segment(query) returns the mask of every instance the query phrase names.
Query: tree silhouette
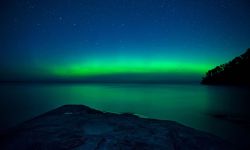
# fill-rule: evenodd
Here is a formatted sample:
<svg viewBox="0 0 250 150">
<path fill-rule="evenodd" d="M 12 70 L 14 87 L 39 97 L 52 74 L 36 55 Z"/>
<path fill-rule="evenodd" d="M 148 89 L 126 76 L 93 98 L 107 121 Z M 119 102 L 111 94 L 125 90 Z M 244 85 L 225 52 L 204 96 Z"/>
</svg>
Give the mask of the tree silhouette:
<svg viewBox="0 0 250 150">
<path fill-rule="evenodd" d="M 250 85 L 250 48 L 248 48 L 246 52 L 230 61 L 228 63 L 222 64 L 212 69 L 207 72 L 205 78 L 204 76 L 201 82 L 203 84 L 223 84 L 242 85 Z"/>
</svg>

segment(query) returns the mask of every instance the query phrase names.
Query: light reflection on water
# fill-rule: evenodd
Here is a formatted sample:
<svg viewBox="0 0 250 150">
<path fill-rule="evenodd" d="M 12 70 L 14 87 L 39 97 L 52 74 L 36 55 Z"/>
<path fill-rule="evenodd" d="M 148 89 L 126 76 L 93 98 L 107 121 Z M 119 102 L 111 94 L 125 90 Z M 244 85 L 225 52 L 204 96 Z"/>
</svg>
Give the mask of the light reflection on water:
<svg viewBox="0 0 250 150">
<path fill-rule="evenodd" d="M 250 98 L 248 90 L 247 88 L 205 86 L 197 84 L 65 84 L 45 85 L 4 85 L 0 86 L 1 90 L 0 94 L 1 98 L 0 105 L 1 103 L 0 118 L 2 123 L 1 128 L 3 129 L 55 108 L 64 104 L 81 104 L 105 111 L 122 113 L 127 112 L 133 113 L 152 118 L 172 120 L 200 130 L 207 131 L 234 142 L 243 142 L 246 138 L 250 139 L 250 135 L 249 128 L 244 125 L 230 122 L 211 117 L 211 114 L 232 114 L 243 115 L 249 117 L 248 111 L 249 105 L 248 99 Z"/>
</svg>

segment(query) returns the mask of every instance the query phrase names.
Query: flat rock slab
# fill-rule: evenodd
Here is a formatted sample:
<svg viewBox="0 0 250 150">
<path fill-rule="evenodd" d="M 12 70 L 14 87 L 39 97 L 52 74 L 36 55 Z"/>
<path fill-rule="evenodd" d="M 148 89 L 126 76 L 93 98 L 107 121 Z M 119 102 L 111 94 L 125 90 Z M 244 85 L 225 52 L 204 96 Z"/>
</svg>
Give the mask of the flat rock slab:
<svg viewBox="0 0 250 150">
<path fill-rule="evenodd" d="M 213 135 L 193 129 L 172 121 L 141 118 L 131 114 L 118 114 L 101 112 L 82 105 L 65 105 L 23 123 L 1 135 L 0 148 L 2 150 L 6 149 L 9 150 L 78 150 L 153 150 L 220 150 L 226 149 L 227 150 L 231 148 L 230 144 Z"/>
</svg>

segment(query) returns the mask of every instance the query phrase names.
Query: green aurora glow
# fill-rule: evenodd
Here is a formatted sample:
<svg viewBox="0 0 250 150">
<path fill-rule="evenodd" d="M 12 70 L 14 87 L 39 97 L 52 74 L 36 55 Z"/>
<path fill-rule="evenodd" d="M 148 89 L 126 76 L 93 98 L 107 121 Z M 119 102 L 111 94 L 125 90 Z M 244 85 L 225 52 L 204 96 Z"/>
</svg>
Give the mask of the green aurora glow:
<svg viewBox="0 0 250 150">
<path fill-rule="evenodd" d="M 201 75 L 213 66 L 209 64 L 186 63 L 175 61 L 142 61 L 138 60 L 136 61 L 92 61 L 85 63 L 76 63 L 65 65 L 60 65 L 51 67 L 50 70 L 51 74 L 56 75 L 54 76 L 69 77 L 80 77 L 96 75 L 122 74 L 127 73 L 134 74 L 132 73 L 139 74 L 157 73 L 166 74 L 194 74 Z"/>
<path fill-rule="evenodd" d="M 249 18 L 250 12 L 246 4 L 249 4 L 245 0 L 231 1 L 226 1 L 222 8 L 221 2 L 207 1 L 200 1 L 190 0 L 186 1 L 146 0 L 141 1 L 131 0 L 124 1 L 116 0 L 103 1 L 99 0 L 79 1 L 70 1 L 70 6 L 68 0 L 40 1 L 10 1 L 4 1 L 1 19 L 3 23 L 0 29 L 1 36 L 0 41 L 0 80 L 7 81 L 29 80 L 33 81 L 37 80 L 61 80 L 65 79 L 80 80 L 97 79 L 101 81 L 102 76 L 110 81 L 121 78 L 137 79 L 150 77 L 150 79 L 157 80 L 159 76 L 163 79 L 177 79 L 181 78 L 186 80 L 193 79 L 200 80 L 208 70 L 220 64 L 227 62 L 245 51 L 249 46 L 250 23 Z"/>
</svg>

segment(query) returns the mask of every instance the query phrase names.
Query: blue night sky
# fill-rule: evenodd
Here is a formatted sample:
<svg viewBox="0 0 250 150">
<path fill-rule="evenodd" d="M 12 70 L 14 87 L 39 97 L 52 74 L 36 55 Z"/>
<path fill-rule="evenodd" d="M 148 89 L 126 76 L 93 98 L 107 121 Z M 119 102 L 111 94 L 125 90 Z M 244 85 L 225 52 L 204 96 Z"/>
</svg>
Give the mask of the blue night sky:
<svg viewBox="0 0 250 150">
<path fill-rule="evenodd" d="M 245 51 L 250 45 L 250 2 L 247 0 L 52 0 L 2 0 L 0 7 L 0 18 L 1 22 L 0 27 L 0 66 L 2 78 L 56 78 L 75 77 L 80 78 L 88 76 L 103 75 L 128 74 L 149 74 L 151 73 L 182 76 L 189 79 L 192 75 L 200 79 L 205 72 L 217 65 L 224 63 Z"/>
</svg>

